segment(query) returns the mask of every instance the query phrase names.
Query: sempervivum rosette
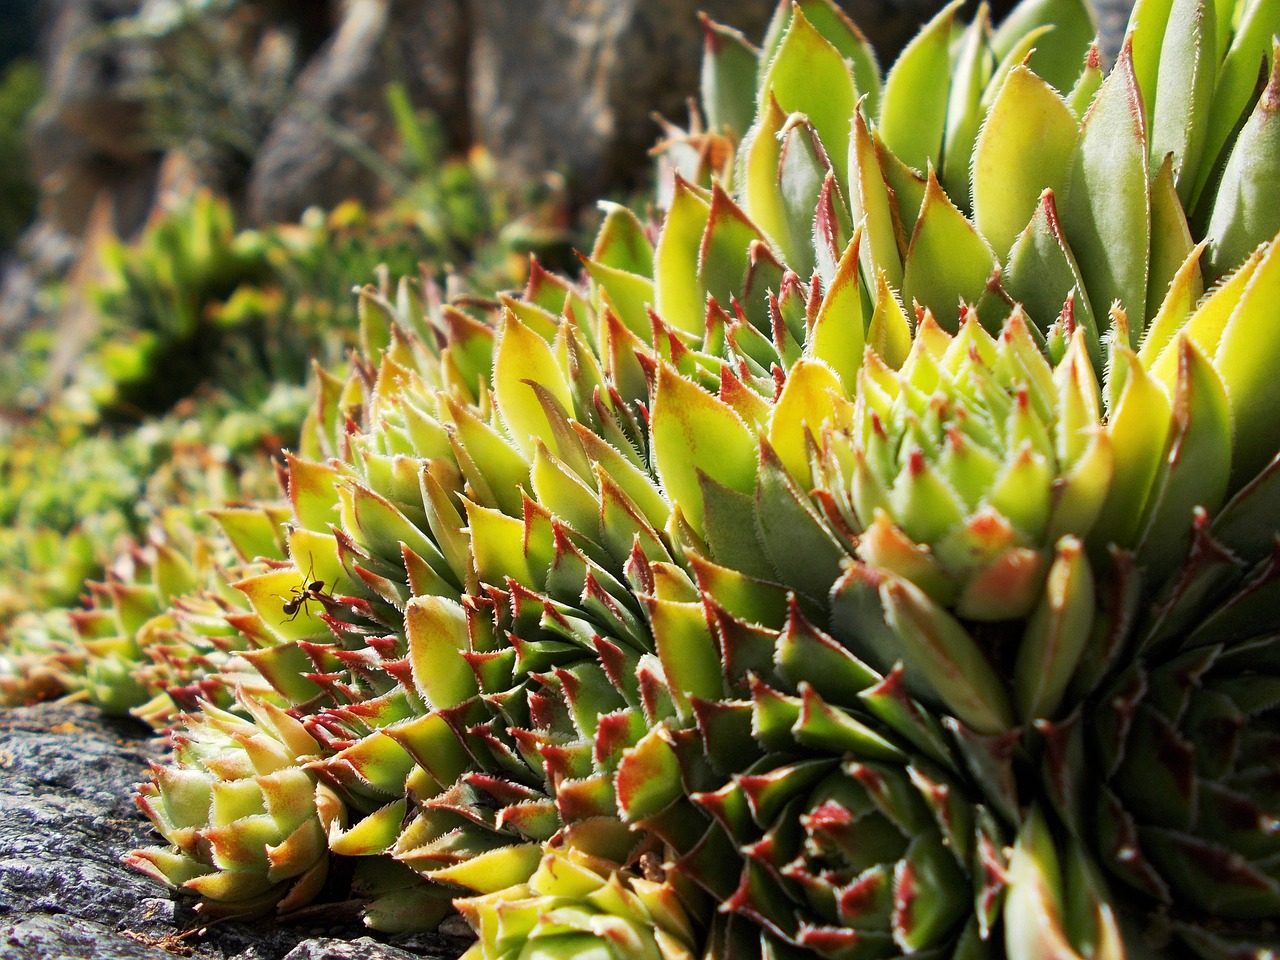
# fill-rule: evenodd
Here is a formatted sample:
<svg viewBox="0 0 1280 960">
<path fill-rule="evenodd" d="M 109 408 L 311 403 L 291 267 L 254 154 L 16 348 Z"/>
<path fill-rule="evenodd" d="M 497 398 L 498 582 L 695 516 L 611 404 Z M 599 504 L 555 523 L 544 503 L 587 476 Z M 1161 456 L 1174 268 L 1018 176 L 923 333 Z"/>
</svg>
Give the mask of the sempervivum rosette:
<svg viewBox="0 0 1280 960">
<path fill-rule="evenodd" d="M 993 918 L 1003 887 L 1000 823 L 974 801 L 974 793 L 927 753 L 903 749 L 873 729 L 868 704 L 910 709 L 912 705 L 887 683 L 877 689 L 873 675 L 841 650 L 839 645 L 794 616 L 779 639 L 779 653 L 815 644 L 826 669 L 818 679 L 830 700 L 805 679 L 793 684 L 750 677 L 751 700 L 698 703 L 698 734 L 709 764 L 729 780 L 719 788 L 691 792 L 690 803 L 710 822 L 707 831 L 676 865 L 722 900 L 721 913 L 759 925 L 765 950 L 789 944 L 826 956 L 886 956 L 931 949 L 949 955 Z M 679 847 L 690 811 L 677 815 L 668 807 L 646 823 Z M 633 774 L 632 764 L 657 751 L 662 732 L 637 748 L 623 768 L 624 778 Z M 644 798 L 623 793 L 624 810 L 633 816 L 644 812 Z M 685 760 L 682 776 L 696 783 L 698 765 Z M 664 733 L 674 740 L 676 758 L 691 746 L 676 734 Z M 924 724 L 916 732 L 937 735 Z M 852 670 L 860 684 L 847 685 Z"/>
<path fill-rule="evenodd" d="M 444 362 L 492 362 L 496 396 L 486 393 L 487 368 L 442 387 L 419 339 L 397 332 L 363 401 L 362 430 L 346 428 L 342 456 L 322 465 L 296 458 L 289 465 L 297 525 L 290 535 L 294 554 L 326 589 L 292 622 L 273 609 L 274 580 L 244 584 L 279 630 L 303 633 L 296 645 L 318 668 L 314 677 L 333 698 L 350 698 L 350 674 L 378 699 L 322 710 L 307 722 L 335 751 L 314 768 L 347 798 L 365 788 L 365 809 L 387 827 L 381 850 L 436 884 L 486 893 L 525 880 L 539 862 L 541 844 L 569 826 L 615 817 L 611 775 L 622 750 L 644 730 L 644 710 L 670 700 L 640 664 L 651 644 L 625 576 L 635 533 L 647 529 L 654 549 L 665 551 L 636 498 L 652 513 L 665 507 L 651 479 L 619 451 L 593 470 L 586 450 L 602 460 L 613 447 L 585 428 L 569 429 L 565 407 L 583 421 L 615 415 L 581 405 L 593 387 L 564 373 L 552 344 L 510 314 L 502 323 L 494 357 L 491 330 L 455 310 L 443 315 L 454 331 Z M 579 333 L 563 324 L 554 329 L 555 346 L 580 359 L 575 375 L 590 378 L 592 359 Z M 544 393 L 526 398 L 519 372 L 535 367 Z M 321 613 L 338 642 L 325 642 L 302 617 Z M 607 510 L 632 526 L 602 534 L 601 517 Z M 369 811 L 368 802 L 396 803 L 399 810 Z M 326 517 L 337 516 L 331 533 L 323 533 Z"/>
<path fill-rule="evenodd" d="M 228 584 L 245 572 L 248 557 L 235 555 L 233 541 L 217 532 L 198 532 L 198 521 L 186 511 L 173 508 L 154 525 L 144 543 L 132 545 L 114 560 L 103 582 L 89 582 L 86 608 L 68 611 L 84 661 L 69 685 L 83 689 L 96 705 L 111 713 L 132 712 L 159 730 L 166 728 L 179 710 L 195 710 L 202 699 L 224 707 L 230 705 L 233 672 L 249 684 L 256 680 L 234 656 L 249 643 L 227 618 L 244 612 L 248 603 Z M 219 511 L 251 516 L 268 529 L 281 518 L 281 509 L 270 504 Z M 260 544 L 262 557 L 278 556 L 281 546 L 273 537 Z"/>
<path fill-rule="evenodd" d="M 817 913 L 798 890 L 815 877 L 829 904 L 867 870 L 879 870 L 891 922 L 879 931 L 883 943 L 909 944 L 911 935 L 940 936 L 938 948 L 966 951 L 996 928 L 1004 868 L 999 836 L 1023 833 L 1037 793 L 1028 781 L 1043 754 L 1050 780 L 1064 776 L 1053 723 L 1097 689 L 1099 678 L 1159 642 L 1143 638 L 1146 620 L 1164 638 L 1192 603 L 1219 596 L 1221 572 L 1204 563 L 1203 518 L 1228 491 L 1232 456 L 1226 439 L 1222 353 L 1211 363 L 1183 338 L 1172 396 L 1122 342 L 1111 347 L 1128 365 L 1112 368 L 1106 392 L 1095 382 L 1081 330 L 1055 366 L 1039 351 L 1016 310 L 997 341 L 968 319 L 953 338 L 923 314 L 912 348 L 896 371 L 870 351 L 862 362 L 852 403 L 832 370 L 803 357 L 789 371 L 761 436 L 754 497 L 715 478 L 734 479 L 725 446 L 696 445 L 689 421 L 719 422 L 730 435 L 737 415 L 730 404 L 660 367 L 652 419 L 656 469 L 670 490 L 695 479 L 701 501 L 685 498 L 684 562 L 694 577 L 637 579 L 666 678 L 675 690 L 678 717 L 628 752 L 619 776 L 619 798 L 626 816 L 664 836 L 684 856 L 679 862 L 733 912 L 789 943 L 852 949 L 852 908 Z M 890 846 L 884 862 L 805 863 L 796 850 L 829 848 L 829 838 L 810 837 L 797 849 L 796 816 L 803 830 L 836 822 L 830 794 L 842 795 L 840 819 L 868 802 L 852 780 L 879 784 L 888 800 L 876 813 L 899 825 L 901 849 Z M 1088 868 L 1077 867 L 1086 904 L 1071 933 L 1004 926 L 1005 937 L 1115 941 L 1108 894 Z M 831 619 L 832 635 L 813 647 L 813 668 L 767 640 L 789 590 L 792 605 Z M 878 681 L 856 656 L 887 673 L 897 697 L 924 701 L 917 730 L 865 691 Z M 938 823 L 984 824 L 981 837 L 925 844 L 925 811 Z M 683 792 L 716 823 L 705 836 L 676 825 L 688 811 Z M 946 853 L 952 874 L 911 863 L 908 844 Z M 1229 526 L 1261 508 L 1256 486 L 1222 516 Z M 1069 864 L 1087 863 L 1088 831 L 1068 828 Z M 1191 316 L 1202 318 L 1242 291 L 1228 282 Z M 939 912 L 936 925 L 910 923 L 904 903 Z M 974 880 L 981 893 L 971 905 L 943 894 Z M 1155 443 L 1116 451 L 1115 437 L 1138 433 Z M 1127 533 L 1098 521 L 1108 510 L 1127 519 Z M 939 887 L 915 899 L 917 871 Z M 1142 599 L 1137 577 L 1168 585 Z M 732 747 L 749 736 L 774 757 Z M 876 766 L 892 756 L 905 768 L 890 776 Z M 667 790 L 642 782 L 642 773 L 657 770 Z M 725 870 L 735 848 L 746 865 Z"/>
<path fill-rule="evenodd" d="M 66 610 L 54 610 L 45 612 L 20 614 L 5 626 L 4 649 L 0 654 L 0 706 L 15 707 L 61 696 L 73 688 L 84 668 L 84 653 L 78 646 L 76 632 Z"/>
<path fill-rule="evenodd" d="M 363 337 L 368 351 L 381 351 L 376 365 L 358 364 L 346 382 L 324 382 L 301 455 L 285 464 L 292 514 L 284 537 L 293 562 L 269 564 L 236 584 L 252 610 L 228 617 L 250 641 L 240 658 L 253 666 L 317 742 L 317 756 L 306 765 L 340 803 L 323 813 L 331 853 L 362 857 L 361 886 L 373 896 L 369 921 L 387 929 L 430 924 L 439 918 L 439 905 L 460 887 L 482 893 L 525 880 L 539 861 L 541 844 L 568 826 L 600 819 L 616 822 L 611 776 L 622 751 L 644 732 L 645 712 L 670 708 L 653 666 L 640 664 L 652 645 L 626 574 L 637 532 L 648 531 L 649 548 L 669 557 L 652 524 L 663 525 L 668 509 L 628 441 L 632 459 L 585 427 L 569 428 L 566 407 L 581 422 L 607 422 L 640 435 L 637 424 L 589 401 L 602 378 L 580 333 L 564 324 L 552 328 L 555 346 L 510 314 L 495 331 L 459 310 L 435 307 L 426 321 L 406 285 L 396 305 L 373 289 L 364 292 Z M 243 555 L 270 533 L 258 515 L 220 515 Z M 545 414 L 527 406 L 520 371 L 533 363 L 544 385 Z M 403 880 L 410 869 L 433 882 L 436 893 L 417 896 Z M 579 297 L 569 286 L 543 278 L 565 298 Z M 578 359 L 565 373 L 555 347 Z M 621 522 L 602 528 L 605 513 Z"/>
<path fill-rule="evenodd" d="M 701 612 L 701 627 L 685 626 L 722 651 L 726 674 L 699 676 L 700 695 L 689 699 L 692 726 L 669 718 L 624 754 L 617 780 L 619 807 L 627 821 L 659 836 L 677 853 L 672 872 L 694 879 L 719 905 L 713 931 L 721 957 L 752 957 L 799 949 L 824 957 L 886 957 L 922 952 L 940 956 L 988 956 L 1005 937 L 1028 955 L 1065 945 L 1084 952 L 1087 944 L 1117 938 L 1103 886 L 1091 875 L 1080 844 L 1070 845 L 1072 875 L 1061 867 L 1055 839 L 1040 837 L 1035 849 L 1011 858 L 1007 848 L 1022 829 L 1019 796 L 1010 780 L 1013 739 L 1003 738 L 1004 762 L 973 762 L 983 755 L 908 695 L 901 666 L 883 677 L 803 616 L 794 594 L 696 559 L 700 591 L 688 599 Z M 1031 929 L 1002 926 L 1002 905 L 1012 896 L 1048 911 L 1042 924 Z M 654 620 L 660 647 L 676 614 L 669 609 Z M 1072 916 L 1052 908 L 1068 884 L 1074 892 Z"/>
<path fill-rule="evenodd" d="M 126 862 L 158 880 L 199 896 L 205 915 L 248 918 L 278 909 L 281 913 L 305 904 L 316 895 L 328 872 L 324 832 L 317 812 L 316 779 L 303 765 L 314 757 L 319 747 L 298 721 L 276 706 L 242 695 L 236 704 L 249 719 L 208 705 L 172 734 L 176 764 L 153 767 L 153 780 L 141 785 L 136 801 L 169 845 L 132 851 Z"/>
<path fill-rule="evenodd" d="M 1280 684 L 1278 637 L 1275 489 L 1280 472 L 1275 461 L 1210 523 L 1204 511 L 1197 514 L 1188 560 L 1151 606 L 1140 613 L 1132 660 L 1088 703 L 1059 723 L 1040 724 L 1051 746 L 1045 757 L 1045 783 L 1062 818 L 1073 834 L 1092 844 L 1139 915 L 1152 917 L 1148 936 L 1166 944 L 1172 935 L 1204 958 L 1250 955 L 1276 947 L 1273 920 L 1280 909 L 1280 872 L 1276 871 L 1277 823 L 1280 805 L 1275 763 L 1280 743 Z"/>
</svg>

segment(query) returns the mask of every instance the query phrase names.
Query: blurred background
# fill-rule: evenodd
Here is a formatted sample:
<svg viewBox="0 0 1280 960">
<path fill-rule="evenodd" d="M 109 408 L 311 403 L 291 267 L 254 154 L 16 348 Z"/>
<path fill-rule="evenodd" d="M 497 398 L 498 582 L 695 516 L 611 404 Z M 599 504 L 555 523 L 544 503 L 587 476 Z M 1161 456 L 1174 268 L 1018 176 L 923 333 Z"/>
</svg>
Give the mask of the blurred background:
<svg viewBox="0 0 1280 960">
<path fill-rule="evenodd" d="M 776 3 L 771 0 L 90 0 L 0 0 L 0 256 L 8 256 L 0 309 L 0 343 L 39 322 L 39 281 L 68 273 L 91 240 L 106 230 L 128 240 L 177 196 L 205 186 L 225 199 L 248 227 L 295 220 L 310 206 L 330 210 L 346 200 L 384 207 L 408 187 L 403 161 L 416 147 L 405 139 L 400 107 L 430 115 L 430 147 L 443 158 L 479 145 L 510 175 L 536 177 L 548 171 L 562 179 L 570 209 L 587 199 L 633 190 L 648 173 L 646 151 L 657 135 L 653 112 L 681 120 L 696 84 L 702 37 L 696 15 L 700 9 L 757 40 Z M 942 5 L 936 0 L 841 0 L 888 64 L 916 27 Z M 1007 0 L 996 0 L 991 16 L 998 21 Z M 398 104 L 387 98 L 388 85 L 398 88 Z"/>
</svg>

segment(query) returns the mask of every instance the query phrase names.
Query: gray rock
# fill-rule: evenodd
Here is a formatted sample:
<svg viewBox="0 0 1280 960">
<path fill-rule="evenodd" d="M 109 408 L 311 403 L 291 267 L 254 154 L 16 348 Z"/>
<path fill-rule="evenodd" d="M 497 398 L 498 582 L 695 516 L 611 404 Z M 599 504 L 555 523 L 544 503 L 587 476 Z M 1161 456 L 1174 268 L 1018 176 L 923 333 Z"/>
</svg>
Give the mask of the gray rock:
<svg viewBox="0 0 1280 960">
<path fill-rule="evenodd" d="M 143 68 L 136 49 L 104 39 L 111 21 L 135 11 L 139 0 L 46 0 L 41 17 L 49 25 L 44 35 L 44 94 L 29 129 L 30 156 L 41 195 L 41 215 L 59 230 L 73 235 L 82 231 L 100 195 L 111 199 L 120 229 L 127 232 L 139 227 L 149 208 L 158 156 L 144 144 L 142 107 L 127 91 L 137 82 Z"/>
<path fill-rule="evenodd" d="M 686 99 L 695 93 L 703 39 L 696 17 L 698 9 L 732 23 L 751 36 L 759 36 L 774 6 L 773 0 L 532 0 L 516 4 L 472 0 L 470 7 L 473 35 L 470 65 L 470 110 L 476 138 L 505 162 L 527 173 L 553 168 L 567 172 L 576 196 L 585 197 L 634 178 L 649 163 L 647 153 L 657 134 L 653 111 L 682 120 Z"/>
<path fill-rule="evenodd" d="M 363 937 L 355 940 L 340 940 L 328 938 L 311 939 L 302 943 L 285 956 L 284 960 L 419 960 L 420 954 L 414 953 L 392 946 L 380 943 L 368 937 Z"/>
<path fill-rule="evenodd" d="M 127 934 L 123 934 L 93 921 L 76 920 L 66 916 L 38 915 L 9 926 L 0 926 L 0 956 L 8 960 L 84 960 L 91 957 L 97 960 L 172 960 L 174 954 L 160 946 Z"/>
<path fill-rule="evenodd" d="M 88 706 L 41 706 L 0 713 L 0 865 L 0 920 L 14 914 L 49 912 L 106 922 L 123 914 L 141 900 L 155 896 L 157 887 L 119 862 L 128 850 L 147 841 L 150 833 L 131 800 L 133 784 L 140 780 L 148 760 L 160 754 L 140 726 L 104 721 Z"/>
<path fill-rule="evenodd" d="M 1093 5 L 1098 21 L 1100 42 L 1099 46 L 1105 69 L 1110 69 L 1121 47 L 1128 20 L 1134 4 L 1133 0 L 1093 0 Z"/>
</svg>

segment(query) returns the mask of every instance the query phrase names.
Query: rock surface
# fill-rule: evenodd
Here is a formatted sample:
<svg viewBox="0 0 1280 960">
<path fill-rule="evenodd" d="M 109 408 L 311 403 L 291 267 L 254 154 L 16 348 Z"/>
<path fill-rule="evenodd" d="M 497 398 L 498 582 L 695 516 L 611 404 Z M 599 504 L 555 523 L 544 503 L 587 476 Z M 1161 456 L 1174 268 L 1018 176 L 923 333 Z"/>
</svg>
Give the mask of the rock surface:
<svg viewBox="0 0 1280 960">
<path fill-rule="evenodd" d="M 166 950 L 92 921 L 74 919 L 64 915 L 45 915 L 41 914 L 23 920 L 8 927 L 0 927 L 0 956 L 10 960 L 69 960 L 73 958 L 107 958 L 111 960 L 170 960 L 174 955 Z"/>
<path fill-rule="evenodd" d="M 385 944 L 381 944 L 367 937 L 349 941 L 329 938 L 318 938 L 301 942 L 283 960 L 366 960 L 371 957 L 380 960 L 419 960 L 419 954 Z"/>
<path fill-rule="evenodd" d="M 0 798 L 0 913 L 53 913 L 98 920 L 122 916 L 140 901 L 157 895 L 156 886 L 119 864 L 120 857 L 147 838 L 147 826 L 132 807 L 132 785 L 140 779 L 148 760 L 159 756 L 159 751 L 134 724 L 101 723 L 88 707 L 57 707 L 52 705 L 0 712 L 0 769 L 4 770 Z"/>
<path fill-rule="evenodd" d="M 44 0 L 40 13 L 43 24 L 44 93 L 28 132 L 33 170 L 41 193 L 41 216 L 45 226 L 73 235 L 82 230 L 100 197 L 109 197 L 121 230 L 132 231 L 141 225 L 150 207 L 159 156 L 141 144 L 143 121 L 141 105 L 125 91 L 140 78 L 143 68 L 134 49 L 103 40 L 110 23 L 135 10 L 138 0 Z"/>
<path fill-rule="evenodd" d="M 308 206 L 356 199 L 368 203 L 384 200 L 392 186 L 380 179 L 363 150 L 377 157 L 394 156 L 398 140 L 383 92 L 389 83 L 401 83 L 412 101 L 440 116 L 454 145 L 464 143 L 468 135 L 464 90 L 468 34 L 463 0 L 347 0 L 341 21 L 326 45 L 305 65 L 296 84 L 295 102 L 276 119 L 249 175 L 246 203 L 251 221 L 287 221 L 297 218 Z"/>
<path fill-rule="evenodd" d="M 0 958 L 7 960 L 158 960 L 178 956 L 212 960 L 409 960 L 426 956 L 440 960 L 458 956 L 465 942 L 452 938 L 424 934 L 393 944 L 379 943 L 341 911 L 313 909 L 295 923 L 204 924 L 185 903 L 172 901 L 159 886 L 121 865 L 120 857 L 131 848 L 152 841 L 150 826 L 137 812 L 132 801 L 133 785 L 143 777 L 147 763 L 162 756 L 162 745 L 137 723 L 105 719 L 90 706 L 53 703 L 0 712 Z"/>
<path fill-rule="evenodd" d="M 533 0 L 517 4 L 472 2 L 474 38 L 471 61 L 470 112 L 475 122 L 477 139 L 509 163 L 525 171 L 564 169 L 580 195 L 591 195 L 636 176 L 656 135 L 652 112 L 683 120 L 685 99 L 695 93 L 703 38 L 695 14 L 704 7 L 713 18 L 730 21 L 749 36 L 758 38 L 774 5 L 773 0 L 734 3 L 729 0 Z"/>
</svg>

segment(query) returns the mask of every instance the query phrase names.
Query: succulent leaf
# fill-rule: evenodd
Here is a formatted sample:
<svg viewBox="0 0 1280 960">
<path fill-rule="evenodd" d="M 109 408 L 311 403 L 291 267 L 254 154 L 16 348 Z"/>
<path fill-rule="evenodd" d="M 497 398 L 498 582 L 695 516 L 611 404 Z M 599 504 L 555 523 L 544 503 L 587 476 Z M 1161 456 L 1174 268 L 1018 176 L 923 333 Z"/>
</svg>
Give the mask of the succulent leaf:
<svg viewBox="0 0 1280 960">
<path fill-rule="evenodd" d="M 908 44 L 886 76 L 879 116 L 879 130 L 887 147 L 907 166 L 923 173 L 929 166 L 940 167 L 950 88 L 938 83 L 938 63 L 950 64 L 949 45 L 952 26 L 960 4 L 953 2 L 944 7 Z M 950 76 L 949 68 L 943 75 Z"/>
<path fill-rule="evenodd" d="M 1079 129 L 1066 104 L 1047 82 L 1023 65 L 1011 69 L 994 101 L 975 143 L 973 167 L 973 200 L 974 222 L 999 258 L 1003 259 L 1035 212 L 1045 189 L 1061 193 L 1069 175 Z M 1034 152 L 1034 160 L 1009 170 L 1008 158 L 1011 152 L 1029 149 Z M 1027 179 L 1010 181 L 1011 174 Z"/>
<path fill-rule="evenodd" d="M 1134 317 L 1145 308 L 1150 237 L 1150 212 L 1147 134 L 1144 110 L 1130 46 L 1125 47 L 1084 119 L 1067 194 L 1066 236 L 1085 275 L 1089 302 L 1104 310 L 1116 301 Z"/>
<path fill-rule="evenodd" d="M 1276 116 L 1280 106 L 1280 61 L 1274 47 L 1271 54 L 1273 68 L 1267 84 L 1248 119 L 1236 138 L 1218 184 L 1206 231 L 1210 276 L 1221 276 L 1248 256 L 1258 238 L 1280 228 L 1274 217 L 1274 199 L 1279 189 L 1275 174 L 1280 154 L 1280 128 Z"/>
</svg>

